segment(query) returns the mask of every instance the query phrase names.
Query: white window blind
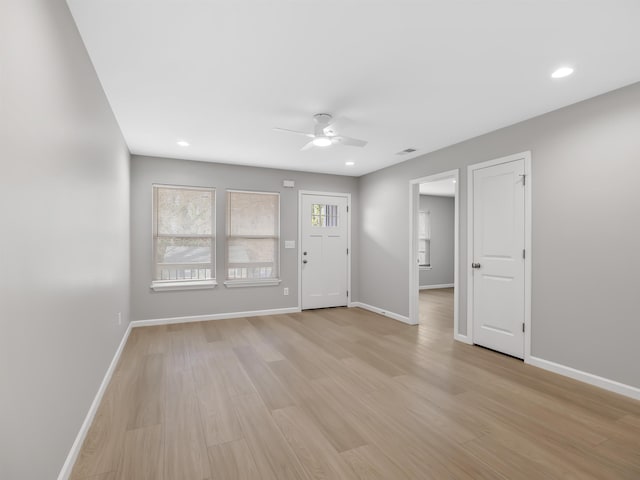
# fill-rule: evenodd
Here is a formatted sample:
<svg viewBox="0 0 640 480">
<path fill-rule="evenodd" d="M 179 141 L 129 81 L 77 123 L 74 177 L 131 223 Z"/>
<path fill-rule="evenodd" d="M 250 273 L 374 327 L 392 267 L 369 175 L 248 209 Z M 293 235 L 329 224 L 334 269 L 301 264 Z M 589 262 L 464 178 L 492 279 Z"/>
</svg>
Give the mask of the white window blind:
<svg viewBox="0 0 640 480">
<path fill-rule="evenodd" d="M 154 185 L 153 194 L 154 284 L 181 282 L 207 281 L 215 278 L 215 190 L 208 188 Z"/>
<path fill-rule="evenodd" d="M 431 235 L 430 212 L 424 211 L 419 211 L 419 239 L 418 252 L 419 266 L 424 266 L 422 267 L 430 266 L 430 243 Z"/>
<path fill-rule="evenodd" d="M 227 191 L 227 281 L 267 281 L 279 278 L 279 272 L 280 198 L 278 193 L 231 191 Z"/>
</svg>

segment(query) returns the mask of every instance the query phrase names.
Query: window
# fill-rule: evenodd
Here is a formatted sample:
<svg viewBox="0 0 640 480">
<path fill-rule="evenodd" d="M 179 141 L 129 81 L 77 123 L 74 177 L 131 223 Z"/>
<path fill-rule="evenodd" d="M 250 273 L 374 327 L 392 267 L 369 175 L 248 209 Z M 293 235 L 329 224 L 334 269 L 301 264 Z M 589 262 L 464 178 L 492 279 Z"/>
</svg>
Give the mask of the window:
<svg viewBox="0 0 640 480">
<path fill-rule="evenodd" d="M 418 251 L 419 267 L 431 267 L 430 258 L 430 239 L 431 235 L 430 212 L 424 211 L 419 211 L 419 237 Z"/>
<path fill-rule="evenodd" d="M 225 284 L 230 287 L 239 286 L 272 285 L 279 283 L 279 232 L 280 228 L 279 209 L 279 202 L 280 198 L 278 193 L 232 191 L 227 191 L 227 280 Z"/>
<path fill-rule="evenodd" d="M 207 188 L 153 185 L 153 217 L 154 267 L 152 289 L 159 290 L 190 288 L 209 288 L 215 286 L 215 189 Z"/>
<path fill-rule="evenodd" d="M 312 204 L 311 219 L 312 226 L 317 227 L 338 227 L 338 205 L 326 204 Z"/>
</svg>

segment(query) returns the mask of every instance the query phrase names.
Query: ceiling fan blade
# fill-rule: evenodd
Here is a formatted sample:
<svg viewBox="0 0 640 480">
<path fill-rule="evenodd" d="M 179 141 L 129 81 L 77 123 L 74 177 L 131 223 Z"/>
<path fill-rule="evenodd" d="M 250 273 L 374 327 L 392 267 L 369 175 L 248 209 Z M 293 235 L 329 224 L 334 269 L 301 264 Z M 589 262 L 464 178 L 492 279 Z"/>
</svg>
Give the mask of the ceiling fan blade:
<svg viewBox="0 0 640 480">
<path fill-rule="evenodd" d="M 314 147 L 314 145 L 313 140 L 305 144 L 301 149 L 301 151 L 305 151 L 310 149 Z"/>
<path fill-rule="evenodd" d="M 331 137 L 332 141 L 336 144 L 345 145 L 349 146 L 362 147 L 366 146 L 369 142 L 362 140 L 353 138 L 340 135 Z"/>
<path fill-rule="evenodd" d="M 298 131 L 287 129 L 276 127 L 274 127 L 273 130 L 276 131 L 291 133 L 307 136 L 308 137 L 313 139 L 314 135 L 310 133 Z"/>
</svg>

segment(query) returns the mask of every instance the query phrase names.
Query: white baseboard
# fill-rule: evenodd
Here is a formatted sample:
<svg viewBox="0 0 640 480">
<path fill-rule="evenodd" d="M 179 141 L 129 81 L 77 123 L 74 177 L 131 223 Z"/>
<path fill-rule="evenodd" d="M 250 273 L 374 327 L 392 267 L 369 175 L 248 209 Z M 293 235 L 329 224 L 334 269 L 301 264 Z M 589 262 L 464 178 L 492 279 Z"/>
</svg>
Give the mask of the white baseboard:
<svg viewBox="0 0 640 480">
<path fill-rule="evenodd" d="M 472 345 L 473 343 L 471 339 L 466 335 L 462 335 L 458 333 L 454 333 L 454 339 L 463 343 L 469 344 Z"/>
<path fill-rule="evenodd" d="M 638 400 L 640 400 L 640 388 L 635 387 L 579 370 L 533 356 L 529 356 L 525 361 L 530 365 L 584 382 L 604 389 L 613 392 Z"/>
<path fill-rule="evenodd" d="M 421 290 L 438 289 L 449 288 L 453 288 L 455 284 L 452 283 L 448 284 L 440 284 L 430 285 L 420 286 L 419 289 Z"/>
<path fill-rule="evenodd" d="M 390 318 L 404 323 L 410 325 L 415 325 L 410 322 L 408 317 L 373 306 L 360 302 L 353 302 L 349 304 L 349 307 L 357 307 L 379 314 Z"/>
<path fill-rule="evenodd" d="M 263 316 L 283 314 L 296 313 L 302 310 L 298 307 L 285 308 L 265 310 L 259 310 L 240 312 L 234 312 L 214 314 L 191 316 L 175 317 L 155 319 L 137 320 L 131 322 L 133 328 L 138 327 L 169 324 L 186 323 L 203 321 L 229 319 L 257 316 Z"/>
<path fill-rule="evenodd" d="M 130 322 L 117 349 L 101 383 L 92 403 L 66 459 L 58 476 L 58 480 L 68 480 L 70 476 L 87 434 L 96 414 L 107 387 L 111 379 L 128 338 L 131 331 L 132 326 Z"/>
</svg>

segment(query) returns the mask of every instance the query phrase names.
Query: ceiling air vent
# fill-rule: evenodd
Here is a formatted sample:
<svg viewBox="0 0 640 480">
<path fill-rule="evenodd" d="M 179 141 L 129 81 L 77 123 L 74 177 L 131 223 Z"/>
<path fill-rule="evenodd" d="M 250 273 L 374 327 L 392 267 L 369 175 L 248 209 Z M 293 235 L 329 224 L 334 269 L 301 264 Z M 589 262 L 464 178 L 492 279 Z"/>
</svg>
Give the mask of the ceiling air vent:
<svg viewBox="0 0 640 480">
<path fill-rule="evenodd" d="M 418 151 L 417 150 L 413 148 L 408 148 L 399 152 L 397 152 L 397 155 L 405 155 L 411 153 Z"/>
</svg>

